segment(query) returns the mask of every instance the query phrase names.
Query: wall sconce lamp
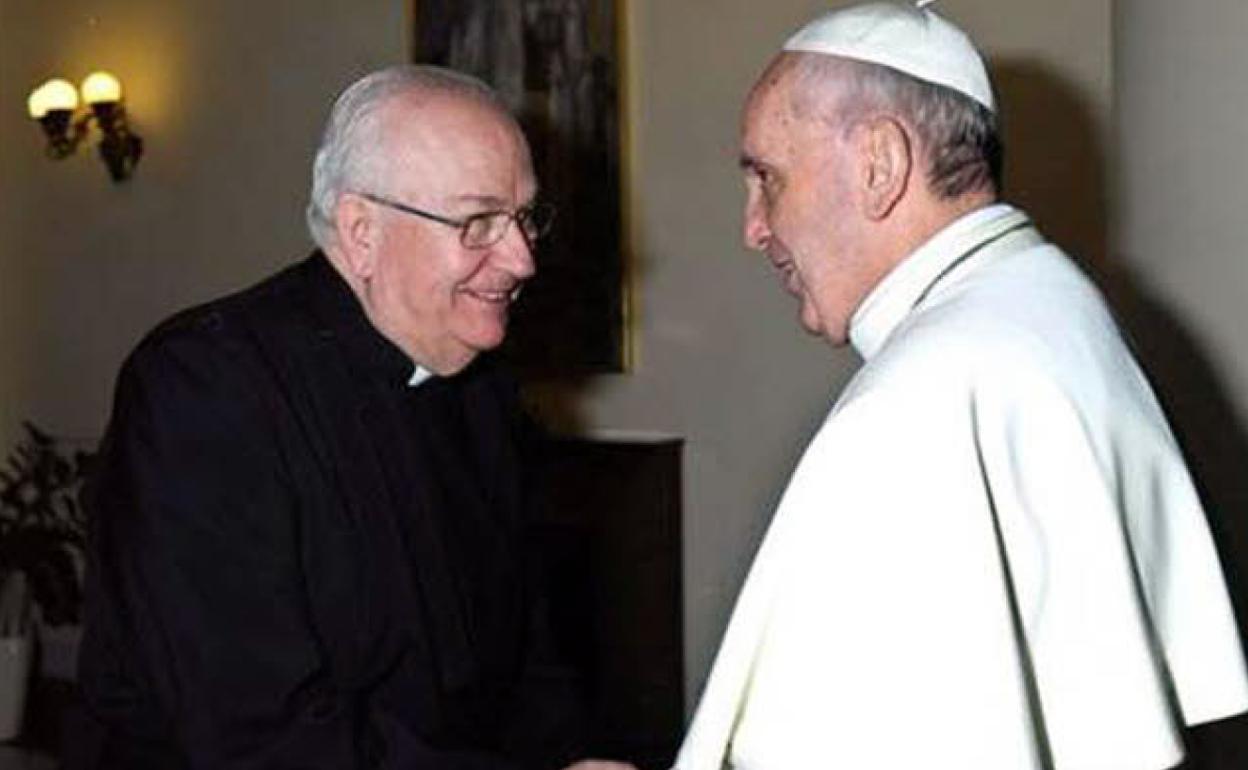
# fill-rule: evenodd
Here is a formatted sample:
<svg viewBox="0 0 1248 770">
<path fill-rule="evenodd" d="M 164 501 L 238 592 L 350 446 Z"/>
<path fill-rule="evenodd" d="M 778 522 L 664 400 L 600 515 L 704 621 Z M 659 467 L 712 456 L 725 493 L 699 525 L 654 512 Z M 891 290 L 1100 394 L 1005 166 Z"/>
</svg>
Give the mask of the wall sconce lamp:
<svg viewBox="0 0 1248 770">
<path fill-rule="evenodd" d="M 121 83 L 108 72 L 93 72 L 83 82 L 79 90 L 71 82 L 58 78 L 50 79 L 32 91 L 28 99 L 29 115 L 40 123 L 47 137 L 47 155 L 57 160 L 71 156 L 87 134 L 93 119 L 101 133 L 99 152 L 114 182 L 123 181 L 130 176 L 142 153 L 142 139 L 128 129 L 122 98 Z M 82 102 L 89 106 L 89 111 L 77 115 L 80 90 Z"/>
</svg>

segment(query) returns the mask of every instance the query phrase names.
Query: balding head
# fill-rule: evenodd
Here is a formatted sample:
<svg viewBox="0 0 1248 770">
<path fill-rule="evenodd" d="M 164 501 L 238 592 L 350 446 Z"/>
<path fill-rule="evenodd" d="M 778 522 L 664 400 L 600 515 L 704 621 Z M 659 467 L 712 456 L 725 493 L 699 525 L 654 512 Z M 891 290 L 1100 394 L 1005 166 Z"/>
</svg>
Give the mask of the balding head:
<svg viewBox="0 0 1248 770">
<path fill-rule="evenodd" d="M 306 214 L 307 224 L 313 240 L 324 249 L 330 248 L 334 240 L 333 214 L 339 198 L 345 192 L 361 189 L 378 189 L 392 160 L 393 136 L 387 135 L 386 126 L 395 124 L 384 117 L 396 108 L 409 112 L 423 104 L 430 106 L 428 114 L 437 116 L 446 106 L 483 111 L 519 133 L 519 128 L 511 114 L 491 89 L 476 78 L 448 69 L 426 65 L 398 65 L 369 74 L 348 87 L 337 99 L 327 122 L 315 157 L 310 198 Z"/>
</svg>

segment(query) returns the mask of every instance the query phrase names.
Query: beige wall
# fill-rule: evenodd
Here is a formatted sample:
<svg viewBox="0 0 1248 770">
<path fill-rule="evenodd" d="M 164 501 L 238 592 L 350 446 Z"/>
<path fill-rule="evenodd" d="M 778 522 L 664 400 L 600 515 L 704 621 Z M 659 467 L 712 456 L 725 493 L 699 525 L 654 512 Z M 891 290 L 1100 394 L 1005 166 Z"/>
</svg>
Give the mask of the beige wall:
<svg viewBox="0 0 1248 770">
<path fill-rule="evenodd" d="M 1248 417 L 1242 407 L 1248 392 L 1248 338 L 1243 334 L 1248 265 L 1244 252 L 1248 237 L 1248 83 L 1248 57 L 1243 50 L 1243 34 L 1248 28 L 1248 4 L 1238 0 L 1210 0 L 1198 3 L 1169 3 L 1162 0 L 1134 0 L 1117 15 L 1123 63 L 1115 86 L 1119 109 L 1116 190 L 1120 206 L 1115 235 L 1119 258 L 1205 347 L 1229 390 L 1238 395 L 1238 416 Z"/>
<path fill-rule="evenodd" d="M 139 0 L 0 0 L 0 438 L 27 415 L 59 433 L 92 436 L 101 431 L 116 366 L 140 333 L 171 310 L 253 280 L 306 248 L 300 222 L 308 157 L 330 95 L 357 72 L 404 56 L 404 3 L 342 0 L 252 2 Z M 696 696 L 752 553 L 801 444 L 857 363 L 846 351 L 833 351 L 797 331 L 793 307 L 762 260 L 739 246 L 741 186 L 736 168 L 738 106 L 743 93 L 787 32 L 828 3 L 811 0 L 741 0 L 627 0 L 631 152 L 629 163 L 635 249 L 636 365 L 633 372 L 543 390 L 574 397 L 575 423 L 591 429 L 649 430 L 686 437 L 685 492 L 686 645 L 691 699 Z M 1009 126 L 1019 171 L 1009 183 L 1038 213 L 1041 223 L 1083 252 L 1103 250 L 1099 154 L 1110 111 L 1109 0 L 946 0 L 941 6 L 980 37 L 1005 74 L 1003 102 L 1029 118 Z M 93 65 L 112 67 L 128 85 L 130 105 L 150 148 L 131 184 L 114 188 L 93 156 L 52 164 L 39 156 L 37 133 L 18 111 L 28 89 L 54 71 L 80 78 Z"/>
<path fill-rule="evenodd" d="M 1242 34 L 1248 27 L 1248 5 L 1240 0 L 1214 0 L 1178 4 L 1157 0 L 1133 0 L 1120 4 L 1114 21 L 1120 61 L 1115 80 L 1117 126 L 1114 183 L 1116 211 L 1110 272 L 1124 318 L 1165 401 L 1200 487 L 1238 606 L 1242 632 L 1248 635 L 1248 500 L 1248 340 L 1243 333 L 1248 321 L 1248 258 L 1244 257 L 1248 238 L 1248 78 Z"/>
<path fill-rule="evenodd" d="M 29 417 L 59 433 L 98 437 L 107 412 L 113 378 L 121 358 L 142 332 L 173 310 L 246 283 L 308 250 L 300 222 L 310 154 L 332 93 L 368 68 L 404 58 L 406 47 L 400 2 L 363 3 L 352 0 L 225 2 L 218 0 L 0 0 L 0 257 L 0 436 L 11 435 L 18 419 Z M 94 67 L 109 68 L 122 79 L 137 131 L 147 140 L 147 150 L 132 181 L 115 187 L 91 147 L 58 164 L 42 158 L 38 126 L 24 116 L 28 89 L 55 73 L 78 81 Z"/>
</svg>

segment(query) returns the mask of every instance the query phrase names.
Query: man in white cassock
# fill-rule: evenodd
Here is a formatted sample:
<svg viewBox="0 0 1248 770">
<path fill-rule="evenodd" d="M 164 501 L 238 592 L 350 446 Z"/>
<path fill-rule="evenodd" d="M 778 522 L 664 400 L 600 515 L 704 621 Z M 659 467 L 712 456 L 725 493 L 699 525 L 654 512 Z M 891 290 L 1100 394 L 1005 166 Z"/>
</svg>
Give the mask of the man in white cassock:
<svg viewBox="0 0 1248 770">
<path fill-rule="evenodd" d="M 1193 484 L 1161 410 L 1097 290 L 1062 251 L 1045 240 L 1024 212 L 998 200 L 1001 148 L 994 94 L 981 58 L 964 33 L 927 8 L 876 2 L 827 13 L 796 33 L 759 79 L 744 106 L 741 162 L 746 176 L 745 241 L 768 256 L 799 303 L 801 324 L 834 345 L 852 344 L 865 363 L 837 401 L 794 472 L 744 587 L 676 766 L 680 770 L 804 770 L 811 768 L 914 770 L 1165 770 L 1183 761 L 1183 726 L 1216 720 L 1248 709 L 1248 677 L 1221 570 Z"/>
</svg>

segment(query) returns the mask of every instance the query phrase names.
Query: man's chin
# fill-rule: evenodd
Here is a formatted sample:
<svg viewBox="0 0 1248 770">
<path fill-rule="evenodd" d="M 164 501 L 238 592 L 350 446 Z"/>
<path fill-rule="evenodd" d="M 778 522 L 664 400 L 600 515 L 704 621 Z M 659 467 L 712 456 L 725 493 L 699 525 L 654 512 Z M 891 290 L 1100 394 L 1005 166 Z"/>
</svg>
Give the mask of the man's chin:
<svg viewBox="0 0 1248 770">
<path fill-rule="evenodd" d="M 459 338 L 460 343 L 463 347 L 472 351 L 473 355 L 492 350 L 500 346 L 505 341 L 507 330 L 507 324 L 505 319 L 495 324 L 486 325 L 473 329 Z"/>
<path fill-rule="evenodd" d="M 818 316 L 810 307 L 803 297 L 799 299 L 798 322 L 802 329 L 809 334 L 817 336 L 824 336 L 824 330 L 822 326 L 821 320 Z"/>
<path fill-rule="evenodd" d="M 804 332 L 812 336 L 819 337 L 833 347 L 841 347 L 848 344 L 848 335 L 846 329 L 829 329 L 817 315 L 810 315 L 803 309 L 799 314 L 799 324 Z"/>
<path fill-rule="evenodd" d="M 488 334 L 480 333 L 453 335 L 445 339 L 435 365 L 426 365 L 438 375 L 444 377 L 452 376 L 464 370 L 482 353 L 498 347 L 504 339 L 504 332 Z"/>
<path fill-rule="evenodd" d="M 507 317 L 505 314 L 498 322 L 489 329 L 485 330 L 477 337 L 476 341 L 478 350 L 490 350 L 502 345 L 505 340 L 509 326 Z"/>
</svg>

